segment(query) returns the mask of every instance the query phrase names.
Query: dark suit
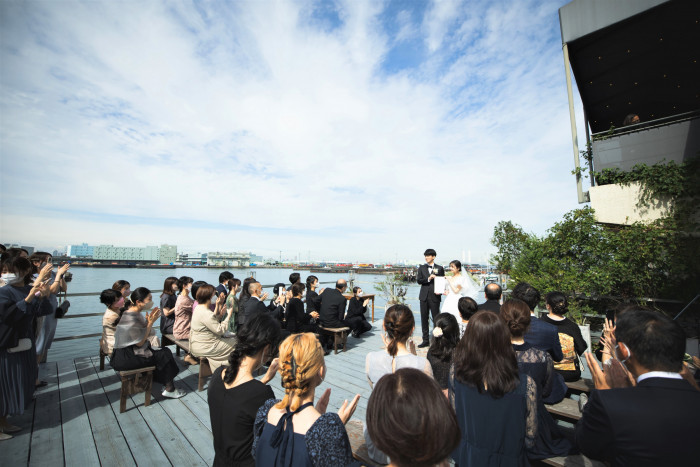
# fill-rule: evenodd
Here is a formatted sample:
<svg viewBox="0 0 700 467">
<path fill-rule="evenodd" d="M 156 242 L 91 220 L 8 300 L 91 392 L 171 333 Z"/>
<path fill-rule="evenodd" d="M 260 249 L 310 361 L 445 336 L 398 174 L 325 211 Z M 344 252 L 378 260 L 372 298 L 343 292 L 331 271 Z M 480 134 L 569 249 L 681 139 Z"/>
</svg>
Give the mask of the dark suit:
<svg viewBox="0 0 700 467">
<path fill-rule="evenodd" d="M 252 296 L 245 302 L 245 306 L 242 312 L 239 311 L 239 315 L 241 312 L 244 316 L 243 322 L 246 322 L 255 315 L 259 313 L 270 313 L 270 311 L 266 305 L 258 298 L 254 296 Z"/>
<path fill-rule="evenodd" d="M 555 362 L 560 362 L 563 358 L 563 354 L 558 335 L 558 329 L 554 326 L 532 316 L 529 330 L 524 336 L 525 342 L 540 350 L 547 351 L 552 357 Z"/>
<path fill-rule="evenodd" d="M 577 444 L 583 454 L 593 459 L 608 460 L 615 466 L 698 466 L 700 459 L 697 454 L 698 438 L 700 431 L 700 393 L 685 380 L 654 377 L 643 380 L 635 387 L 593 391 L 575 430 Z"/>
<path fill-rule="evenodd" d="M 497 313 L 501 312 L 500 311 L 501 305 L 500 306 L 499 300 L 494 300 L 488 299 L 485 303 L 478 305 L 478 311 L 486 310 L 487 311 L 491 311 Z"/>
<path fill-rule="evenodd" d="M 419 266 L 417 274 L 417 283 L 421 285 L 419 296 L 423 342 L 429 342 L 429 311 L 434 323 L 435 317 L 439 314 L 442 295 L 434 294 L 434 280 L 428 280 L 430 274 L 429 267 L 426 263 Z M 444 268 L 438 265 L 434 264 L 434 272 L 436 276 L 445 276 Z"/>
<path fill-rule="evenodd" d="M 218 298 L 219 297 L 221 293 L 223 293 L 227 296 L 228 295 L 228 291 L 224 285 L 223 284 L 219 284 L 215 289 L 216 293 L 216 298 Z"/>
<path fill-rule="evenodd" d="M 347 300 L 339 290 L 335 288 L 328 288 L 320 295 L 321 301 L 319 316 L 320 325 L 327 328 L 335 328 L 349 326 L 344 320 L 344 318 Z"/>
</svg>

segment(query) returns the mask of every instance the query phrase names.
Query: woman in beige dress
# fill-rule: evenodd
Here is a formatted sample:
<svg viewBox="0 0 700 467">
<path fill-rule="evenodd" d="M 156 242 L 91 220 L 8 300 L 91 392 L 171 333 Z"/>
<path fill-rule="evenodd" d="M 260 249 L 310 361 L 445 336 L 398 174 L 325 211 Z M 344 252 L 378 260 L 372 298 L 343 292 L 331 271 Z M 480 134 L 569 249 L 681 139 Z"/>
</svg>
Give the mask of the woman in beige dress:
<svg viewBox="0 0 700 467">
<path fill-rule="evenodd" d="M 207 284 L 200 287 L 197 291 L 196 298 L 198 303 L 193 312 L 190 330 L 190 352 L 197 357 L 206 357 L 213 373 L 218 367 L 227 363 L 236 341 L 234 336 L 228 337 L 229 323 L 232 309 L 225 310 L 225 295 L 223 294 L 217 298 L 215 310 L 211 312 L 210 305 L 216 291 L 212 285 Z M 220 322 L 218 317 L 225 313 L 224 317 Z"/>
</svg>

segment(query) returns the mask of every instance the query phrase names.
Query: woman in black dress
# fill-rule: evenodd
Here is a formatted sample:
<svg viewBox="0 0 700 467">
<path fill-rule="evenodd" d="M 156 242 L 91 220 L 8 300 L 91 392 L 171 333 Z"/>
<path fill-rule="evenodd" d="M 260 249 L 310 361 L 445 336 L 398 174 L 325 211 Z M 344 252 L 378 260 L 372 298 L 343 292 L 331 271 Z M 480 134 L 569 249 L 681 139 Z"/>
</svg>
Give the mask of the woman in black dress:
<svg viewBox="0 0 700 467">
<path fill-rule="evenodd" d="M 304 332 L 309 332 L 316 333 L 318 329 L 317 325 L 311 321 L 319 318 L 318 312 L 305 313 L 302 297 L 305 287 L 303 283 L 297 282 L 291 287 L 292 297 L 287 304 L 286 313 L 286 330 L 293 334 Z"/>
<path fill-rule="evenodd" d="M 554 372 L 552 357 L 545 351 L 539 350 L 526 343 L 523 337 L 529 327 L 531 320 L 530 310 L 526 303 L 517 299 L 510 299 L 503 304 L 500 310 L 500 315 L 506 323 L 511 334 L 511 342 L 516 354 L 520 373 L 527 375 L 533 379 L 537 385 L 537 436 L 533 447 L 528 447 L 527 453 L 530 460 L 538 460 L 553 457 L 568 455 L 572 448 L 571 444 L 562 434 L 551 415 L 541 400 L 552 392 Z"/>
<path fill-rule="evenodd" d="M 214 466 L 255 466 L 252 451 L 254 434 L 253 429 L 256 414 L 265 401 L 275 397 L 268 383 L 274 377 L 278 367 L 278 360 L 274 359 L 264 377 L 259 381 L 253 376 L 253 372 L 260 368 L 275 353 L 280 337 L 280 327 L 278 322 L 268 314 L 256 314 L 238 330 L 236 347 L 229 358 L 229 365 L 220 367 L 213 373 L 208 390 L 208 400 L 215 453 Z"/>
<path fill-rule="evenodd" d="M 140 287 L 131 293 L 131 305 L 122 315 L 115 331 L 114 351 L 110 361 L 111 366 L 118 371 L 124 371 L 152 366 L 156 367 L 153 373 L 153 380 L 164 385 L 162 396 L 169 398 L 180 398 L 186 394 L 182 391 L 175 388 L 173 379 L 179 373 L 179 369 L 170 350 L 166 348 L 151 347 L 151 342 L 157 343 L 157 338 L 152 331 L 152 327 L 160 315 L 160 308 L 153 308 L 152 294 L 148 288 Z M 140 313 L 147 312 L 145 317 Z"/>
<path fill-rule="evenodd" d="M 324 291 L 322 288 L 320 292 L 315 291 L 317 290 L 319 283 L 319 281 L 317 277 L 313 275 L 309 275 L 306 280 L 306 312 L 310 313 L 314 311 L 317 312 L 320 310 L 320 302 L 321 302 L 319 294 Z"/>
<path fill-rule="evenodd" d="M 361 334 L 370 330 L 371 330 L 372 326 L 367 320 L 365 316 L 369 299 L 362 299 L 363 292 L 360 287 L 353 287 L 353 298 L 350 299 L 348 305 L 348 310 L 346 314 L 345 320 L 349 325 L 352 330 L 353 337 L 359 338 Z"/>
<path fill-rule="evenodd" d="M 160 324 L 161 335 L 169 334 L 173 334 L 173 327 L 175 320 L 175 307 L 177 299 L 176 293 L 179 289 L 178 278 L 172 276 L 165 279 L 163 288 L 163 292 L 160 297 L 160 306 L 162 314 Z"/>
<path fill-rule="evenodd" d="M 460 334 L 460 329 L 455 316 L 450 313 L 440 313 L 435 320 L 432 342 L 427 354 L 427 358 L 431 365 L 434 377 L 438 384 L 445 394 L 447 393 L 449 374 L 453 359 L 453 352 L 459 342 Z"/>
</svg>

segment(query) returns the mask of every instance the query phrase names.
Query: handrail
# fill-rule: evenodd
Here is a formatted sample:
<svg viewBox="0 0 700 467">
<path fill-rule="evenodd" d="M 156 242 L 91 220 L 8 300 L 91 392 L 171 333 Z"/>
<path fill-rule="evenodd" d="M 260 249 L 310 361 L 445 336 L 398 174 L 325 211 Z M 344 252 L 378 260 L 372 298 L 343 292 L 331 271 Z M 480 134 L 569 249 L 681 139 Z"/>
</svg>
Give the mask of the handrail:
<svg viewBox="0 0 700 467">
<path fill-rule="evenodd" d="M 685 311 L 687 309 L 700 297 L 700 294 L 698 294 L 672 319 L 675 320 L 681 316 Z"/>
</svg>

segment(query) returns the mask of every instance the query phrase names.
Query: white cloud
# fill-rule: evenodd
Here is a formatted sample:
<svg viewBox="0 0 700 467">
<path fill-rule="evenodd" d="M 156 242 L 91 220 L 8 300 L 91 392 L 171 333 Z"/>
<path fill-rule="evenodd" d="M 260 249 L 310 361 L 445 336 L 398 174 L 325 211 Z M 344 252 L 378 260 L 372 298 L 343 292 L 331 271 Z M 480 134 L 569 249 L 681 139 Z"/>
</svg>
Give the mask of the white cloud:
<svg viewBox="0 0 700 467">
<path fill-rule="evenodd" d="M 0 74 L 2 239 L 48 244 L 87 243 L 142 244 L 171 243 L 194 249 L 312 250 L 312 255 L 377 260 L 418 257 L 427 245 L 455 255 L 470 248 L 475 259 L 483 260 L 494 223 L 507 218 L 540 233 L 567 211 L 576 207 L 566 97 L 558 29 L 557 1 L 540 6 L 522 2 L 434 2 L 419 23 L 411 24 L 409 14 L 399 12 L 397 36 L 388 36 L 380 18 L 384 3 L 348 0 L 334 5 L 341 23 L 323 28 L 309 16 L 316 3 L 254 2 L 192 4 L 117 2 L 2 2 L 2 70 Z M 424 62 L 390 74 L 383 70 L 392 47 L 412 34 L 422 36 L 430 52 Z M 153 220 L 135 225 L 124 224 L 121 215 Z M 158 227 L 180 218 L 181 227 Z"/>
</svg>

